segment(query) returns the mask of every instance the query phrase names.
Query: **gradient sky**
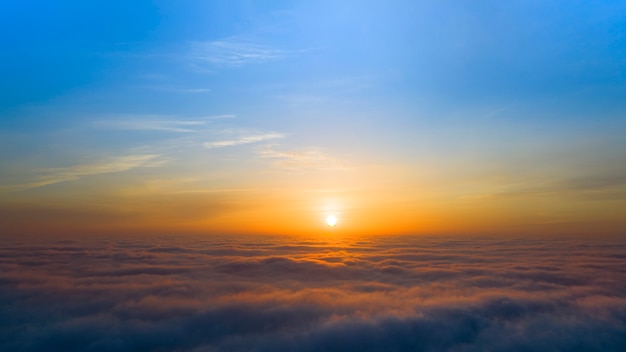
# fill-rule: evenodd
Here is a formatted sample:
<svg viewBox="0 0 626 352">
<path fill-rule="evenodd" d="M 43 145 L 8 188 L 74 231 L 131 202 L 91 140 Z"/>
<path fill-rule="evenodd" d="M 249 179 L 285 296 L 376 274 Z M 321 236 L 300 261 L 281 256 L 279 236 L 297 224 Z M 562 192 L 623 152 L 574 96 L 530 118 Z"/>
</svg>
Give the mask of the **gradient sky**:
<svg viewBox="0 0 626 352">
<path fill-rule="evenodd" d="M 406 233 L 625 234 L 626 222 L 626 2 L 618 1 L 181 1 L 8 1 L 0 4 L 0 223 L 6 233 L 170 233 L 377 234 Z M 329 230 L 323 220 L 330 213 L 338 217 L 337 227 Z"/>
</svg>

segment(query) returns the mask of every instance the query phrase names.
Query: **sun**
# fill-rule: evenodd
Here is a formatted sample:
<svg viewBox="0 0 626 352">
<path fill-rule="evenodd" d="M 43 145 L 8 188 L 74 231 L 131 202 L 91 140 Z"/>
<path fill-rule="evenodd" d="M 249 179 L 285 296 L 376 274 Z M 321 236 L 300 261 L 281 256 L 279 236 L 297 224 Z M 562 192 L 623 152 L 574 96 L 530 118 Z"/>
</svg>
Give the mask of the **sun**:
<svg viewBox="0 0 626 352">
<path fill-rule="evenodd" d="M 330 215 L 326 217 L 326 222 L 329 227 L 334 227 L 336 225 L 337 221 L 337 220 L 336 216 L 332 215 Z"/>
</svg>

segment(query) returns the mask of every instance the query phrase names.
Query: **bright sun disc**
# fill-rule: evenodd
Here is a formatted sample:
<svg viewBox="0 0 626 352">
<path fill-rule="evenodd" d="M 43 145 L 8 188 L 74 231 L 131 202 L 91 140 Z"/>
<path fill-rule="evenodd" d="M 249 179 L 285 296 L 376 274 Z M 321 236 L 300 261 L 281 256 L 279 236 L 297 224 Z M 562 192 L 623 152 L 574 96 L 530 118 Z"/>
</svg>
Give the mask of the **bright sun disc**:
<svg viewBox="0 0 626 352">
<path fill-rule="evenodd" d="M 337 222 L 337 218 L 335 216 L 331 215 L 326 218 L 326 224 L 327 222 L 328 226 L 333 227 L 335 226 Z"/>
</svg>

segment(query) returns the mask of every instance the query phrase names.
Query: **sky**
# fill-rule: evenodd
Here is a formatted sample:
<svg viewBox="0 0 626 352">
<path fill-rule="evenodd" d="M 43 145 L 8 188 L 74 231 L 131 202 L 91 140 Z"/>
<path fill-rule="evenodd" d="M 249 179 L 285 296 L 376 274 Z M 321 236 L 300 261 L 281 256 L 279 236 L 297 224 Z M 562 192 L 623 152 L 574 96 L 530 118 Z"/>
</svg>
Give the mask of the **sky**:
<svg viewBox="0 0 626 352">
<path fill-rule="evenodd" d="M 236 1 L 9 1 L 0 4 L 0 223 L 5 234 L 213 234 L 339 235 L 360 234 L 439 234 L 624 235 L 626 226 L 626 3 L 621 1 Z M 337 225 L 331 228 L 323 220 L 336 215 Z"/>
</svg>

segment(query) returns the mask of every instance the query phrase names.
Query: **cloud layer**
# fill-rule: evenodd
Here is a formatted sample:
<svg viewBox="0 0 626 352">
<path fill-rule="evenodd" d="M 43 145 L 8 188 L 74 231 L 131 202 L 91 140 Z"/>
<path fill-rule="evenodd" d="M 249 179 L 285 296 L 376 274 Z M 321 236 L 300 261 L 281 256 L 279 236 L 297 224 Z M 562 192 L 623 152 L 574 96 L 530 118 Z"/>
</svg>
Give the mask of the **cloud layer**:
<svg viewBox="0 0 626 352">
<path fill-rule="evenodd" d="M 379 238 L 348 241 L 311 241 L 281 238 L 241 237 L 182 238 L 162 237 L 64 241 L 5 241 L 0 251 L 0 351 L 408 351 L 626 351 L 626 244 L 622 241 L 438 238 Z"/>
</svg>

